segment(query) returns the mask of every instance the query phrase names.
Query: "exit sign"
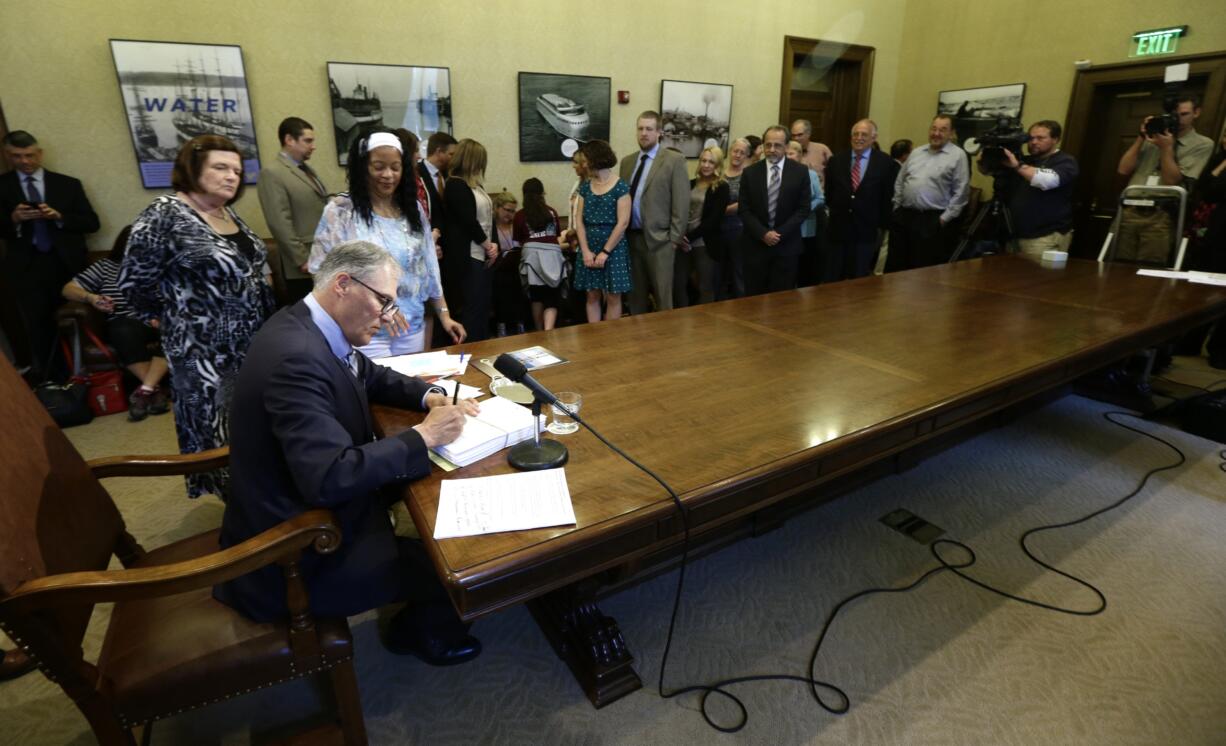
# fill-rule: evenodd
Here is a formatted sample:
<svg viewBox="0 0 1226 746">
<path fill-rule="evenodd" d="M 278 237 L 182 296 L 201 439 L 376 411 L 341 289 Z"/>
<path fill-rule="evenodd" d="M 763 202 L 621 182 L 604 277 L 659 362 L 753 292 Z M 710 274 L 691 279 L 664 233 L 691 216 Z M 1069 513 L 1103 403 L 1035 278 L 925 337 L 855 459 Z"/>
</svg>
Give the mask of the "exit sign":
<svg viewBox="0 0 1226 746">
<path fill-rule="evenodd" d="M 1132 45 L 1129 55 L 1131 57 L 1139 57 L 1172 54 L 1177 51 L 1178 39 L 1187 34 L 1188 26 L 1183 26 L 1137 32 L 1132 37 Z"/>
</svg>

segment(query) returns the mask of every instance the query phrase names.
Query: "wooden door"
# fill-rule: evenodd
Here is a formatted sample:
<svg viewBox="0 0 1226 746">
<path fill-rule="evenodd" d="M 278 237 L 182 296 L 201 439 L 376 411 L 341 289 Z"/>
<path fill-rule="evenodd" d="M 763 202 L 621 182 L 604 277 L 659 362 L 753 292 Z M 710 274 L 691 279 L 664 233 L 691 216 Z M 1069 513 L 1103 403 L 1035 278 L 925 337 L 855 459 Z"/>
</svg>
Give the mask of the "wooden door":
<svg viewBox="0 0 1226 746">
<path fill-rule="evenodd" d="M 1187 57 L 1107 65 L 1077 72 L 1061 147 L 1079 160 L 1080 173 L 1073 199 L 1074 235 L 1071 254 L 1089 259 L 1097 256 L 1115 213 L 1119 194 L 1126 182 L 1116 171 L 1120 157 L 1132 143 L 1142 118 L 1162 112 L 1163 75 L 1166 65 L 1182 62 L 1190 64 L 1190 75 L 1182 90 L 1200 96 L 1202 104 L 1197 131 L 1214 138 L 1226 119 L 1226 53 L 1214 53 Z"/>
<path fill-rule="evenodd" d="M 1074 256 L 1096 257 L 1117 210 L 1119 194 L 1128 181 L 1116 172 L 1122 154 L 1134 143 L 1140 122 L 1147 116 L 1163 112 L 1163 85 L 1160 80 L 1128 82 L 1098 87 L 1095 92 L 1095 104 L 1080 162 L 1081 171 L 1075 215 L 1076 219 Z M 1183 89 L 1203 98 L 1208 76 L 1191 76 Z"/>
<path fill-rule="evenodd" d="M 873 48 L 785 36 L 782 73 L 779 123 L 788 128 L 795 119 L 807 119 L 813 123 L 812 141 L 824 143 L 836 150 L 846 145 L 852 124 L 868 114 L 871 91 Z"/>
</svg>

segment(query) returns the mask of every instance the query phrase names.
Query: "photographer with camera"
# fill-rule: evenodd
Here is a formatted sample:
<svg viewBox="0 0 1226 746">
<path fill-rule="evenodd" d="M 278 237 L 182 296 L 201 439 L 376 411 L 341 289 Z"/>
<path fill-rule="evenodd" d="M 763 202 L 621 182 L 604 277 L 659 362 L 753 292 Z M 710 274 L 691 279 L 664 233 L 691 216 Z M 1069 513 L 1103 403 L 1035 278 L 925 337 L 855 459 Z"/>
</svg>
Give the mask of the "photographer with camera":
<svg viewBox="0 0 1226 746">
<path fill-rule="evenodd" d="M 1197 132 L 1194 125 L 1201 112 L 1198 98 L 1191 95 L 1179 95 L 1162 115 L 1145 117 L 1140 126 L 1138 136 L 1121 158 L 1117 170 L 1120 175 L 1129 177 L 1128 186 L 1182 186 L 1190 191 L 1197 177 L 1205 167 L 1213 148 L 1213 141 Z M 1168 262 L 1172 243 L 1171 214 L 1160 206 L 1138 206 L 1126 205 L 1122 209 L 1116 254 L 1118 259 L 1164 265 Z"/>
<path fill-rule="evenodd" d="M 1051 120 L 1042 120 L 1031 125 L 1026 143 L 1028 154 L 1019 159 L 1020 151 L 1008 147 L 984 148 L 979 154 L 977 165 L 980 172 L 996 176 L 997 198 L 1008 207 L 1012 217 L 1014 236 L 1022 253 L 1041 257 L 1045 250 L 1067 251 L 1071 240 L 1072 222 L 1071 194 L 1079 169 L 1076 159 L 1058 148 L 1062 132 L 1060 124 Z"/>
</svg>

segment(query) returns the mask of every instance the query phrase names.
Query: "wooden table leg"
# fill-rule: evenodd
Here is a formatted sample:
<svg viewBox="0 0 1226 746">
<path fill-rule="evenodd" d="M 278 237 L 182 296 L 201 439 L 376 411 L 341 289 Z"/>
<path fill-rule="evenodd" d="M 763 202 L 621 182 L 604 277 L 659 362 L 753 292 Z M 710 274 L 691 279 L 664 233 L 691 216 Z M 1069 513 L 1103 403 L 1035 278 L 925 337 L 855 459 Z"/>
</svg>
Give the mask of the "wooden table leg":
<svg viewBox="0 0 1226 746">
<path fill-rule="evenodd" d="M 615 620 L 603 614 L 593 600 L 599 584 L 589 579 L 558 590 L 527 603 L 531 613 L 561 659 L 565 661 L 594 706 L 600 708 L 640 688 L 643 684 L 633 667 L 633 658 Z"/>
</svg>

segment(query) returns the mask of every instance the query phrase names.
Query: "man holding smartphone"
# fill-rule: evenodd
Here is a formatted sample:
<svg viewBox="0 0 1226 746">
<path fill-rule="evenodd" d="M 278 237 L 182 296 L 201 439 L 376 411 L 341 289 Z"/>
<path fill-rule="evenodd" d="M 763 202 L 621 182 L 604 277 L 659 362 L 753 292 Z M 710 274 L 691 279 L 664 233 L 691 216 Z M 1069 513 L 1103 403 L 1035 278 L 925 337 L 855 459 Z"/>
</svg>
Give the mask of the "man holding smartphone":
<svg viewBox="0 0 1226 746">
<path fill-rule="evenodd" d="M 14 299 L 20 316 L 23 335 L 29 344 L 30 365 L 35 380 L 47 378 L 46 366 L 56 335 L 54 312 L 61 301 L 60 288 L 86 265 L 85 235 L 99 230 L 99 221 L 78 179 L 42 169 L 43 152 L 36 139 L 26 131 L 14 130 L 3 137 L 3 149 L 13 171 L 0 176 L 0 234 L 7 247 L 0 265 L 6 292 Z M 8 330 L 12 338 L 18 330 Z"/>
</svg>

